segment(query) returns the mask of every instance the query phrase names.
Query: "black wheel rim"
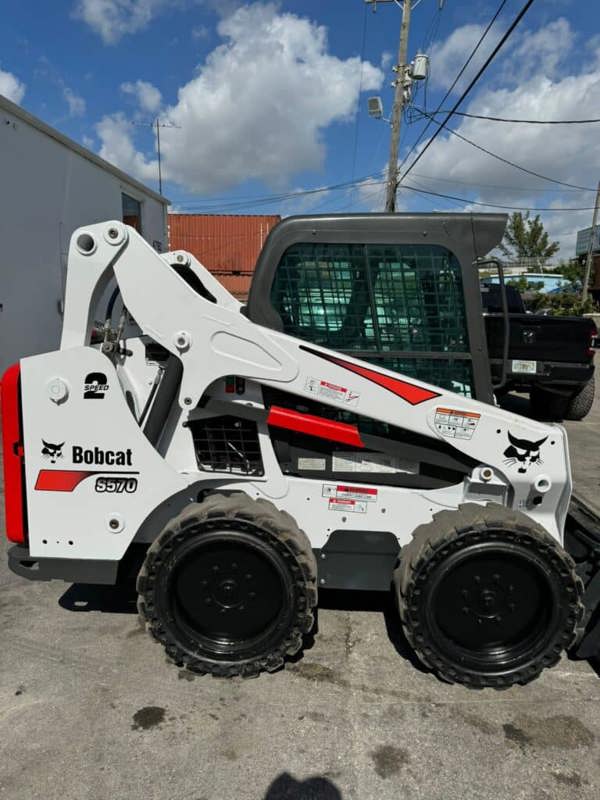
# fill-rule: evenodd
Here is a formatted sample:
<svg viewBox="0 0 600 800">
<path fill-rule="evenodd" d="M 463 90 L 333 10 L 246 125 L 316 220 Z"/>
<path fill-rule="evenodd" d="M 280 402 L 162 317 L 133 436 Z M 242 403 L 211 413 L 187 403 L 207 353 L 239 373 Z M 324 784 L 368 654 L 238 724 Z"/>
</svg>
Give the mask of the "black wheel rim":
<svg viewBox="0 0 600 800">
<path fill-rule="evenodd" d="M 284 625 L 292 610 L 291 578 L 285 561 L 279 553 L 257 537 L 233 531 L 207 533 L 195 538 L 177 555 L 177 562 L 171 574 L 169 593 L 172 617 L 191 644 L 197 643 L 209 653 L 235 659 L 259 648 L 262 641 L 272 639 Z"/>
<path fill-rule="evenodd" d="M 536 552 L 516 544 L 487 542 L 459 550 L 443 561 L 430 577 L 428 600 L 425 604 L 428 625 L 432 631 L 433 638 L 444 655 L 464 667 L 484 672 L 497 672 L 523 664 L 535 658 L 546 646 L 556 631 L 560 605 L 559 589 L 552 571 Z"/>
</svg>

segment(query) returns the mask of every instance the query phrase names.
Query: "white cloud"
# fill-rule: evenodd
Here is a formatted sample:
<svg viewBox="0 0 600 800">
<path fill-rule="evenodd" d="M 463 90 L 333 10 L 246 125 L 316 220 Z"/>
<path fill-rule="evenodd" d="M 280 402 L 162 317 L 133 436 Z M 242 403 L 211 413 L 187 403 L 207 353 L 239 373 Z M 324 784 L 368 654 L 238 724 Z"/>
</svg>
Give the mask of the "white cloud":
<svg viewBox="0 0 600 800">
<path fill-rule="evenodd" d="M 80 96 L 73 92 L 68 86 L 63 86 L 63 96 L 68 105 L 70 116 L 74 117 L 77 116 L 84 116 L 86 109 L 86 103 L 83 97 Z"/>
<path fill-rule="evenodd" d="M 125 93 L 135 97 L 141 109 L 150 113 L 156 112 L 160 108 L 162 101 L 162 96 L 160 91 L 153 85 L 146 81 L 138 80 L 136 81 L 123 83 L 120 88 Z"/>
<path fill-rule="evenodd" d="M 99 154 L 103 158 L 141 180 L 152 181 L 156 179 L 158 171 L 157 162 L 149 159 L 135 149 L 131 137 L 131 125 L 123 115 L 118 113 L 111 115 L 106 115 L 96 126 L 96 132 L 102 143 Z"/>
<path fill-rule="evenodd" d="M 472 50 L 484 31 L 484 26 L 476 24 L 467 24 L 454 30 L 443 42 L 436 42 L 433 46 L 431 52 L 431 68 L 430 83 L 433 88 L 448 88 L 464 63 L 466 57 Z M 482 46 L 478 54 L 484 53 L 486 49 Z M 472 63 L 476 63 L 477 55 Z"/>
<path fill-rule="evenodd" d="M 203 40 L 207 39 L 209 35 L 209 31 L 207 27 L 203 25 L 199 25 L 194 27 L 193 27 L 191 31 L 191 35 L 194 40 Z"/>
<path fill-rule="evenodd" d="M 74 9 L 74 15 L 83 21 L 96 33 L 101 37 L 105 44 L 116 44 L 124 35 L 135 33 L 147 26 L 154 17 L 169 5 L 169 0 L 78 0 Z"/>
<path fill-rule="evenodd" d="M 600 62 L 576 61 L 573 31 L 565 20 L 557 20 L 532 33 L 524 32 L 514 48 L 499 65 L 503 85 L 494 84 L 474 97 L 466 110 L 477 114 L 526 119 L 577 119 L 598 115 L 596 111 L 600 106 Z M 439 192 L 502 205 L 562 208 L 593 206 L 594 194 L 569 190 L 527 174 L 494 159 L 449 134 L 442 133 L 407 179 L 407 183 Z M 594 188 L 596 180 L 592 169 L 600 163 L 600 138 L 597 125 L 552 126 L 507 124 L 481 120 L 456 118 L 449 124 L 462 134 L 505 158 L 538 173 L 580 186 Z M 563 248 L 562 257 L 572 257 L 575 234 L 578 228 L 590 224 L 591 211 L 541 214 L 552 236 L 560 240 Z M 551 42 L 557 43 L 565 64 L 570 65 L 572 70 L 560 69 Z M 509 75 L 515 69 L 520 75 L 520 80 L 513 82 Z M 487 211 L 495 210 L 473 206 L 473 210 Z"/>
<path fill-rule="evenodd" d="M 360 58 L 341 59 L 329 54 L 326 29 L 291 13 L 279 13 L 276 5 L 256 3 L 239 9 L 219 22 L 218 33 L 226 41 L 210 53 L 193 78 L 178 90 L 178 103 L 164 110 L 165 116 L 178 127 L 160 131 L 165 176 L 193 191 L 207 194 L 225 190 L 248 179 L 261 180 L 272 186 L 286 186 L 292 176 L 306 170 L 318 170 L 322 165 L 325 153 L 323 132 L 331 123 L 351 120 L 357 101 L 361 68 Z M 363 62 L 363 91 L 378 89 L 383 81 L 383 73 L 369 62 Z M 131 161 L 134 148 L 130 136 L 120 122 L 117 126 L 126 161 Z M 111 151 L 118 162 L 113 125 L 97 130 L 102 140 L 107 133 L 112 137 Z"/>
<path fill-rule="evenodd" d="M 240 9 L 219 23 L 218 32 L 227 41 L 209 55 L 197 76 L 179 90 L 177 104 L 167 110 L 167 117 L 181 128 L 165 131 L 164 142 L 165 163 L 170 178 L 196 191 L 213 192 L 238 184 L 241 178 L 258 178 L 272 185 L 283 184 L 296 172 L 320 168 L 324 157 L 323 130 L 333 122 L 349 119 L 355 108 L 360 77 L 360 60 L 356 57 L 343 60 L 329 54 L 326 29 L 292 14 L 278 14 L 275 5 L 254 4 Z M 378 89 L 384 77 L 379 69 L 365 61 L 363 68 L 363 90 Z"/>
<path fill-rule="evenodd" d="M 0 94 L 15 103 L 20 105 L 26 90 L 25 84 L 18 79 L 14 74 L 0 69 Z"/>
</svg>

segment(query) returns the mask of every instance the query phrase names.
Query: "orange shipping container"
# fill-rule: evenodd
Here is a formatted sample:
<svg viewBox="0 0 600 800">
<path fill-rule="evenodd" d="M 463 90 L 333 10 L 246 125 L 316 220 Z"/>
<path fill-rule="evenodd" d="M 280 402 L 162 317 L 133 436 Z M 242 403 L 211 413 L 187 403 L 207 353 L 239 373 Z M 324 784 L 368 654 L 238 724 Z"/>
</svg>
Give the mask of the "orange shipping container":
<svg viewBox="0 0 600 800">
<path fill-rule="evenodd" d="M 193 254 L 235 296 L 244 301 L 247 297 L 256 261 L 269 232 L 282 218 L 277 215 L 221 215 L 169 214 L 169 241 L 171 250 L 185 250 Z"/>
</svg>

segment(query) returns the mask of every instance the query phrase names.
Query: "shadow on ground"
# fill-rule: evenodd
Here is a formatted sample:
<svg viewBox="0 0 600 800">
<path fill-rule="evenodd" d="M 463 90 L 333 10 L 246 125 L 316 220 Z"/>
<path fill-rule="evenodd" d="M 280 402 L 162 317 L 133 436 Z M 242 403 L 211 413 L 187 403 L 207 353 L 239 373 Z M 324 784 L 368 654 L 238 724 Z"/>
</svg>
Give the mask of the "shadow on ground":
<svg viewBox="0 0 600 800">
<path fill-rule="evenodd" d="M 297 781 L 288 773 L 282 773 L 272 782 L 265 795 L 264 800 L 342 800 L 342 795 L 340 791 L 328 778 L 319 776 L 312 777 L 302 781 Z"/>
<path fill-rule="evenodd" d="M 128 586 L 116 586 L 81 584 L 72 584 L 58 600 L 59 605 L 66 610 L 76 612 L 88 612 L 93 611 L 110 613 L 137 614 L 136 604 L 137 596 L 134 585 Z"/>
<path fill-rule="evenodd" d="M 419 671 L 428 672 L 419 660 L 405 638 L 392 592 L 367 592 L 335 590 L 330 589 L 319 591 L 319 605 L 316 611 L 314 628 L 305 638 L 305 645 L 298 658 L 302 658 L 302 654 L 311 649 L 319 630 L 318 610 L 359 611 L 379 612 L 383 615 L 388 637 L 398 654 Z M 58 600 L 60 607 L 70 612 L 99 612 L 117 614 L 137 614 L 135 587 L 133 583 L 122 586 L 114 586 L 83 584 L 72 584 Z M 291 658 L 292 663 L 298 659 Z"/>
</svg>

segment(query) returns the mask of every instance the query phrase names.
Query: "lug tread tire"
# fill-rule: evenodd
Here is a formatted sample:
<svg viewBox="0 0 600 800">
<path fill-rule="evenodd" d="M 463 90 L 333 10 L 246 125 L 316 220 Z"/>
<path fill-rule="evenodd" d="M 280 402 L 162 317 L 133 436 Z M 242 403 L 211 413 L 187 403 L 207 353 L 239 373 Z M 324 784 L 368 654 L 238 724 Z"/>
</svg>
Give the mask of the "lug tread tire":
<svg viewBox="0 0 600 800">
<path fill-rule="evenodd" d="M 565 415 L 565 419 L 574 421 L 578 421 L 584 419 L 590 411 L 594 402 L 595 390 L 595 380 L 593 376 L 583 387 L 570 398 Z"/>
<path fill-rule="evenodd" d="M 209 674 L 220 677 L 253 677 L 264 671 L 271 672 L 281 667 L 287 656 L 294 656 L 302 649 L 304 637 L 314 626 L 314 609 L 317 604 L 317 563 L 308 538 L 288 512 L 278 510 L 270 501 L 262 499 L 254 500 L 242 491 L 231 495 L 211 494 L 202 503 L 192 503 L 170 521 L 149 548 L 137 579 L 138 602 L 137 609 L 142 623 L 154 639 L 163 645 L 169 659 L 178 666 L 197 674 Z M 286 635 L 273 651 L 241 662 L 223 661 L 191 655 L 177 644 L 168 633 L 155 613 L 152 600 L 153 580 L 162 559 L 199 524 L 210 519 L 224 519 L 246 522 L 273 535 L 292 552 L 301 574 L 297 579 L 303 601 Z"/>
<path fill-rule="evenodd" d="M 435 672 L 448 683 L 459 683 L 472 688 L 490 687 L 503 689 L 515 684 L 523 685 L 533 680 L 546 668 L 554 666 L 560 659 L 562 653 L 580 639 L 584 630 L 583 583 L 576 573 L 574 561 L 553 537 L 539 525 L 525 515 L 496 504 L 481 505 L 473 503 L 460 505 L 457 510 L 445 510 L 435 514 L 432 521 L 416 528 L 411 542 L 402 549 L 399 564 L 394 573 L 394 583 L 401 622 L 406 638 L 423 664 Z M 438 554 L 443 557 L 442 551 L 466 533 L 479 532 L 483 539 L 487 531 L 498 527 L 513 532 L 516 540 L 527 538 L 529 546 L 534 546 L 548 558 L 560 565 L 561 575 L 575 587 L 569 618 L 573 620 L 571 628 L 564 630 L 560 636 L 560 646 L 556 643 L 541 654 L 534 664 L 515 670 L 509 674 L 481 676 L 460 668 L 455 662 L 450 662 L 430 647 L 415 628 L 409 612 L 415 576 L 424 565 Z"/>
</svg>

